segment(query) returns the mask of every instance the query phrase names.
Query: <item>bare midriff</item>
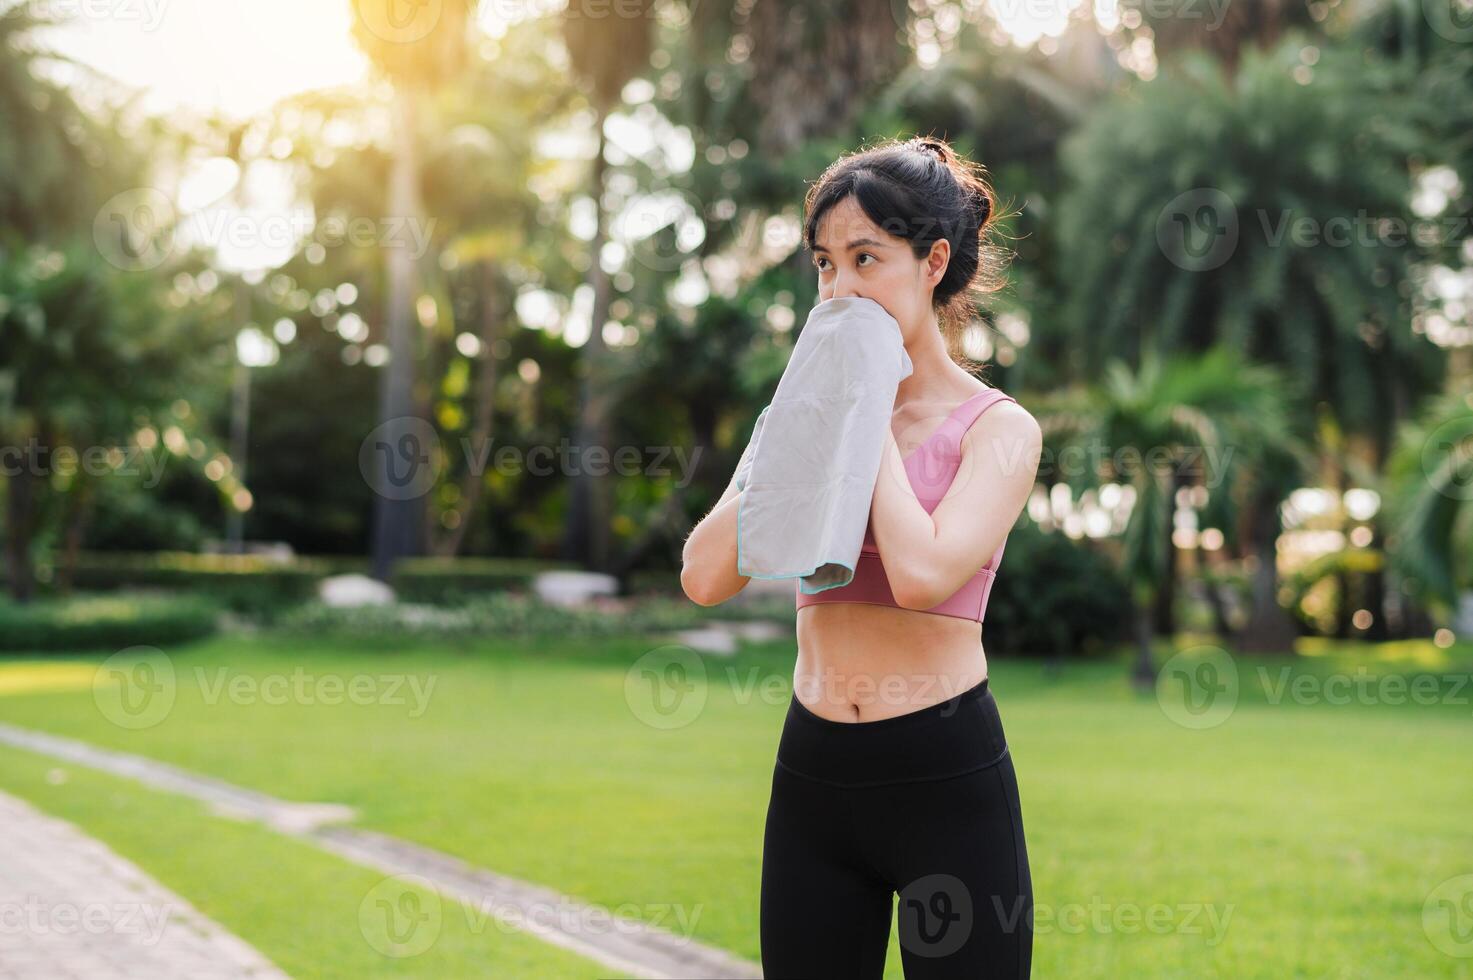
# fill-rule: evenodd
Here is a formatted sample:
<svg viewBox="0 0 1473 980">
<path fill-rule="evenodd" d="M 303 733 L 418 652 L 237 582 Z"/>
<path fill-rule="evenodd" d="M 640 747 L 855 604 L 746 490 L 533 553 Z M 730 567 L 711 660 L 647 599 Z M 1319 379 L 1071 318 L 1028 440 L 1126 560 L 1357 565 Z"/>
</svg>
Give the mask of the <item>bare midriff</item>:
<svg viewBox="0 0 1473 980">
<path fill-rule="evenodd" d="M 979 684 L 988 674 L 978 621 L 891 606 L 856 602 L 832 602 L 801 607 L 796 618 L 798 652 L 794 675 L 794 694 L 803 706 L 822 718 L 850 722 L 874 721 L 905 714 L 947 700 Z"/>
</svg>

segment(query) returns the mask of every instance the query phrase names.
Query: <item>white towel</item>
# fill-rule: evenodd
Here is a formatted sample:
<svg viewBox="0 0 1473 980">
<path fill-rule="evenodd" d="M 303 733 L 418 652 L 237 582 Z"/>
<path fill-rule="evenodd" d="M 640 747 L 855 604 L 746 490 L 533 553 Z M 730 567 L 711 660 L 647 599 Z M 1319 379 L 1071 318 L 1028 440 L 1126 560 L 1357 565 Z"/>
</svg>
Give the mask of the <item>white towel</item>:
<svg viewBox="0 0 1473 980">
<path fill-rule="evenodd" d="M 738 485 L 744 490 L 737 517 L 738 574 L 761 579 L 800 578 L 800 591 L 811 594 L 851 583 L 863 541 L 899 382 L 914 371 L 897 322 L 880 304 L 867 298 L 841 297 L 813 306 L 770 404 L 760 413 L 738 469 Z"/>
</svg>

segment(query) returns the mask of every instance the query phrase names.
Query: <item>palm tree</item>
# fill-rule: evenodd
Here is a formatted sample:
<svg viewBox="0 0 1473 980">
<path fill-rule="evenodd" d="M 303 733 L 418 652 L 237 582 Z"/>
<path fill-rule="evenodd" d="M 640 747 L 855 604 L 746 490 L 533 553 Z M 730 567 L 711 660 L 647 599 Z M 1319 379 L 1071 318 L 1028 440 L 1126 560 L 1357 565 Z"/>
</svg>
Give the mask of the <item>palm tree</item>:
<svg viewBox="0 0 1473 980">
<path fill-rule="evenodd" d="M 611 282 L 601 263 L 607 232 L 607 218 L 604 212 L 606 162 L 605 123 L 629 80 L 650 65 L 654 0 L 637 0 L 618 6 L 618 15 L 591 18 L 580 4 L 568 4 L 563 19 L 563 35 L 575 76 L 583 83 L 593 108 L 596 146 L 589 183 L 596 224 L 589 247 L 589 282 L 593 293 L 590 332 L 582 351 L 578 423 L 574 441 L 582 460 L 584 447 L 607 446 L 612 399 L 605 383 L 611 370 L 603 332 L 612 298 Z M 579 465 L 572 481 L 572 495 L 563 557 L 579 560 L 593 569 L 606 570 L 610 563 L 609 533 L 611 512 L 609 479 L 586 465 Z"/>
<path fill-rule="evenodd" d="M 1448 391 L 1431 402 L 1423 414 L 1403 426 L 1389 467 L 1387 484 L 1392 531 L 1387 541 L 1391 563 L 1406 579 L 1411 593 L 1444 612 L 1457 612 L 1461 591 L 1473 585 L 1473 568 L 1468 561 L 1473 552 L 1473 431 L 1473 398 L 1466 387 Z"/>
<path fill-rule="evenodd" d="M 415 6 L 407 23 L 396 18 L 397 5 L 370 0 L 355 0 L 354 37 L 379 72 L 392 83 L 394 116 L 393 158 L 389 181 L 389 216 L 411 227 L 424 225 L 417 122 L 424 97 L 461 71 L 468 55 L 469 0 L 447 0 Z M 385 245 L 387 296 L 385 313 L 390 356 L 380 390 L 380 424 L 393 425 L 416 414 L 415 365 L 418 356 L 414 320 L 417 274 L 407 242 Z M 420 550 L 424 498 L 418 495 L 400 499 L 381 493 L 374 497 L 373 574 L 387 581 L 397 560 Z M 380 453 L 386 486 L 396 461 Z"/>
<path fill-rule="evenodd" d="M 1428 146 L 1429 111 L 1398 98 L 1399 79 L 1383 60 L 1359 50 L 1324 49 L 1313 66 L 1304 61 L 1302 39 L 1292 35 L 1268 52 L 1249 47 L 1231 76 L 1205 55 L 1194 51 L 1163 67 L 1161 75 L 1102 108 L 1064 147 L 1065 168 L 1073 184 L 1058 208 L 1070 294 L 1068 329 L 1075 335 L 1073 374 L 1112 354 L 1134 361 L 1150 349 L 1165 355 L 1225 343 L 1308 382 L 1306 405 L 1326 405 L 1334 425 L 1346 434 L 1344 452 L 1363 454 L 1372 470 L 1386 454 L 1396 420 L 1407 415 L 1416 392 L 1437 385 L 1443 353 L 1408 329 L 1410 312 L 1402 290 L 1420 257 L 1412 243 L 1378 239 L 1384 228 L 1411 227 L 1409 161 Z M 1269 513 L 1252 513 L 1247 519 L 1261 528 L 1273 522 Z M 1332 472 L 1354 468 L 1349 459 L 1329 461 Z M 1303 417 L 1295 427 L 1307 432 L 1316 422 Z M 1249 506 L 1272 507 L 1276 502 L 1260 499 Z"/>
<path fill-rule="evenodd" d="M 1251 493 L 1260 464 L 1267 458 L 1291 459 L 1297 446 L 1286 426 L 1286 380 L 1272 368 L 1247 364 L 1229 347 L 1217 347 L 1199 357 L 1162 358 L 1148 351 L 1135 371 L 1118 358 L 1108 362 L 1098 385 L 1044 402 L 1039 411 L 1045 438 L 1056 458 L 1109 459 L 1102 469 L 1067 473 L 1064 480 L 1076 494 L 1107 482 L 1126 484 L 1131 498 L 1129 516 L 1120 540 L 1119 561 L 1132 587 L 1138 655 L 1131 676 L 1138 685 L 1154 685 L 1155 669 L 1151 648 L 1155 630 L 1151 612 L 1158 599 L 1172 588 L 1175 563 L 1172 535 L 1179 488 L 1205 485 L 1209 495 Z M 1195 471 L 1202 460 L 1210 462 L 1206 472 Z"/>
</svg>

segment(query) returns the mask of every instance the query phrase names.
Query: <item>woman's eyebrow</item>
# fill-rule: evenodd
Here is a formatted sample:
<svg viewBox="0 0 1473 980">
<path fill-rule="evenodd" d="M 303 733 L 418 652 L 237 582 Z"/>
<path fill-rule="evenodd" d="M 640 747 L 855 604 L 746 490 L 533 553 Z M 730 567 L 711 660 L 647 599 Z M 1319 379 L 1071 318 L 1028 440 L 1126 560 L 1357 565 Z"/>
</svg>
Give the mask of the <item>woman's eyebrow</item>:
<svg viewBox="0 0 1473 980">
<path fill-rule="evenodd" d="M 884 243 L 867 238 L 860 238 L 848 243 L 847 250 L 852 250 L 861 246 L 886 247 Z M 812 251 L 817 252 L 821 251 L 828 252 L 827 248 L 821 245 L 813 245 Z"/>
</svg>

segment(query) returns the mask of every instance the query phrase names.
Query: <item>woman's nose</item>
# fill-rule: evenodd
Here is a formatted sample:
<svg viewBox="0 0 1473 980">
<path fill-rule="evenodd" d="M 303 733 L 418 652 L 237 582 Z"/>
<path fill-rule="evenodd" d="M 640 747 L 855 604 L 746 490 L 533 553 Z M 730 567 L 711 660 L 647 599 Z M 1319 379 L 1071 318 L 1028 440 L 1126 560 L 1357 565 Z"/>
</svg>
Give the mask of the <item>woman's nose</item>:
<svg viewBox="0 0 1473 980">
<path fill-rule="evenodd" d="M 846 277 L 842 272 L 837 273 L 833 284 L 834 290 L 831 298 L 852 297 L 859 296 L 856 286 L 856 279 L 852 277 Z"/>
</svg>

